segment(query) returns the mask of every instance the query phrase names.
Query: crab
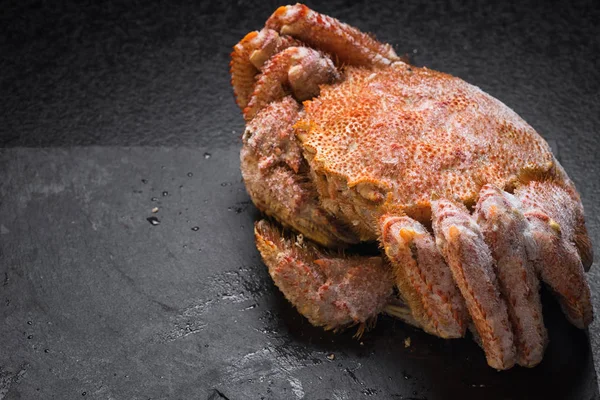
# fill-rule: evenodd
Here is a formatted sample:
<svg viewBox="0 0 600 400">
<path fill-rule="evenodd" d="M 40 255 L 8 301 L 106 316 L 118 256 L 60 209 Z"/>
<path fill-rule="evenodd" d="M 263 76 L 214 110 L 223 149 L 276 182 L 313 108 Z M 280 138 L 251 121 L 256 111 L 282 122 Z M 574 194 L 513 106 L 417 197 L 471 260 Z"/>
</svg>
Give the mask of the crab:
<svg viewBox="0 0 600 400">
<path fill-rule="evenodd" d="M 532 367 L 541 362 L 549 336 L 544 325 L 539 291 L 541 280 L 555 294 L 568 320 L 579 328 L 586 328 L 594 318 L 585 274 L 593 260 L 580 195 L 542 137 L 510 108 L 476 87 L 456 77 L 411 64 L 396 55 L 392 47 L 337 20 L 298 4 L 278 8 L 260 31 L 250 32 L 234 47 L 230 67 L 235 97 L 246 122 L 241 153 L 241 171 L 248 192 L 256 207 L 269 217 L 254 224 L 256 245 L 277 287 L 312 325 L 338 330 L 357 324 L 359 334 L 372 325 L 378 314 L 387 313 L 440 338 L 461 338 L 469 331 L 484 351 L 488 365 L 501 371 L 517 365 Z M 360 242 L 376 242 L 380 246 L 374 254 L 364 255 L 351 249 Z"/>
</svg>

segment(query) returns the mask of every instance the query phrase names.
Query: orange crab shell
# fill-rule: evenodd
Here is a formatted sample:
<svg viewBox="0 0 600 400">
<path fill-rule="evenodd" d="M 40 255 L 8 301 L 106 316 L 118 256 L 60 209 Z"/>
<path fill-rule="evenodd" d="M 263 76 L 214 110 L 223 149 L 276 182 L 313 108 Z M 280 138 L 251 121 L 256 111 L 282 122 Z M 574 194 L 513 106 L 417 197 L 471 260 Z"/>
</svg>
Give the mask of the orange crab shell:
<svg viewBox="0 0 600 400">
<path fill-rule="evenodd" d="M 422 221 L 428 219 L 431 195 L 454 199 L 469 206 L 475 203 L 480 188 L 487 183 L 510 189 L 527 174 L 541 175 L 554 173 L 556 162 L 547 143 L 525 122 L 515 113 L 478 88 L 450 75 L 401 63 L 383 69 L 373 70 L 349 67 L 345 69 L 346 77 L 340 83 L 322 86 L 320 97 L 304 102 L 305 115 L 295 126 L 317 178 L 317 186 L 324 204 L 333 199 L 329 186 L 333 184 L 356 189 L 369 204 L 402 210 L 413 217 Z M 343 192 L 337 190 L 335 196 L 344 196 Z"/>
</svg>

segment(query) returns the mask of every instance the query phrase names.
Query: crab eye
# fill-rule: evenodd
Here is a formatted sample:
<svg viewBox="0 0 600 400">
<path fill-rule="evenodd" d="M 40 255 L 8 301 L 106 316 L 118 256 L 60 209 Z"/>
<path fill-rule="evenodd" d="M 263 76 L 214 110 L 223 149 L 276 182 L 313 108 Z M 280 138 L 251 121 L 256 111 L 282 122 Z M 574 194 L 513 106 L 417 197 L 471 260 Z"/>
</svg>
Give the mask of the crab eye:
<svg viewBox="0 0 600 400">
<path fill-rule="evenodd" d="M 365 199 L 369 201 L 378 203 L 383 201 L 387 193 L 386 188 L 380 186 L 372 182 L 361 182 L 356 185 L 356 191 Z"/>
</svg>

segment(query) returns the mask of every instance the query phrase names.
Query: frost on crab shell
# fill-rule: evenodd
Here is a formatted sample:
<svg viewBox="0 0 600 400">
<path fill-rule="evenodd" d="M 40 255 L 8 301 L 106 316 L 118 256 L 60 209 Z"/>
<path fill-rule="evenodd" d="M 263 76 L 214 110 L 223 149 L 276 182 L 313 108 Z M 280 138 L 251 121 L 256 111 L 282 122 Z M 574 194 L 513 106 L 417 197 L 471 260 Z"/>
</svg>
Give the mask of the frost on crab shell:
<svg viewBox="0 0 600 400">
<path fill-rule="evenodd" d="M 361 332 L 383 311 L 444 339 L 464 336 L 469 325 L 490 366 L 506 370 L 515 364 L 530 367 L 541 362 L 547 341 L 539 295 L 541 280 L 553 290 L 570 322 L 583 329 L 593 320 L 589 289 L 583 271 L 592 264 L 592 248 L 586 231 L 580 196 L 544 140 L 512 110 L 478 88 L 452 76 L 407 64 L 394 53 L 392 47 L 343 23 L 299 5 L 278 8 L 261 31 L 248 33 L 233 49 L 231 67 L 233 90 L 247 122 L 241 154 L 241 167 L 246 187 L 256 207 L 275 220 L 262 220 L 254 227 L 257 246 L 277 287 L 312 324 L 334 330 L 358 324 Z M 362 241 L 379 241 L 382 255 L 375 257 L 344 254 L 342 249 Z"/>
</svg>

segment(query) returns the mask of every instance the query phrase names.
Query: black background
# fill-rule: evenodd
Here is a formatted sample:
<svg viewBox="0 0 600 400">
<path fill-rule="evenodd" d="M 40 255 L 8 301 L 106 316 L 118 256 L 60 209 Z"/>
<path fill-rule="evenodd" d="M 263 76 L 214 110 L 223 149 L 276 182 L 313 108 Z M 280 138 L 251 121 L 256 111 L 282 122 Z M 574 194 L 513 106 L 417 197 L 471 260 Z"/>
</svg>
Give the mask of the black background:
<svg viewBox="0 0 600 400">
<path fill-rule="evenodd" d="M 165 1 L 97 2 L 0 2 L 0 315 L 0 399 L 93 398 L 272 399 L 287 398 L 352 399 L 366 397 L 404 399 L 535 399 L 599 399 L 590 343 L 599 349 L 598 323 L 591 327 L 589 337 L 568 325 L 548 295 L 543 303 L 552 341 L 542 365 L 532 370 L 517 368 L 500 374 L 487 367 L 481 351 L 470 340 L 442 341 L 385 317 L 360 342 L 351 338 L 353 332 L 334 335 L 311 327 L 283 298 L 271 282 L 252 243 L 252 223 L 259 215 L 249 201 L 240 179 L 238 155 L 243 122 L 229 86 L 228 64 L 231 47 L 249 31 L 259 29 L 280 2 L 169 2 Z M 472 2 L 440 1 L 366 2 L 334 1 L 307 4 L 391 43 L 399 54 L 407 53 L 414 63 L 457 75 L 507 103 L 545 137 L 580 190 L 596 254 L 600 240 L 600 14 L 597 2 Z M 155 205 L 161 225 L 153 226 L 146 221 Z M 589 278 L 595 288 L 600 287 L 596 264 Z"/>
</svg>

